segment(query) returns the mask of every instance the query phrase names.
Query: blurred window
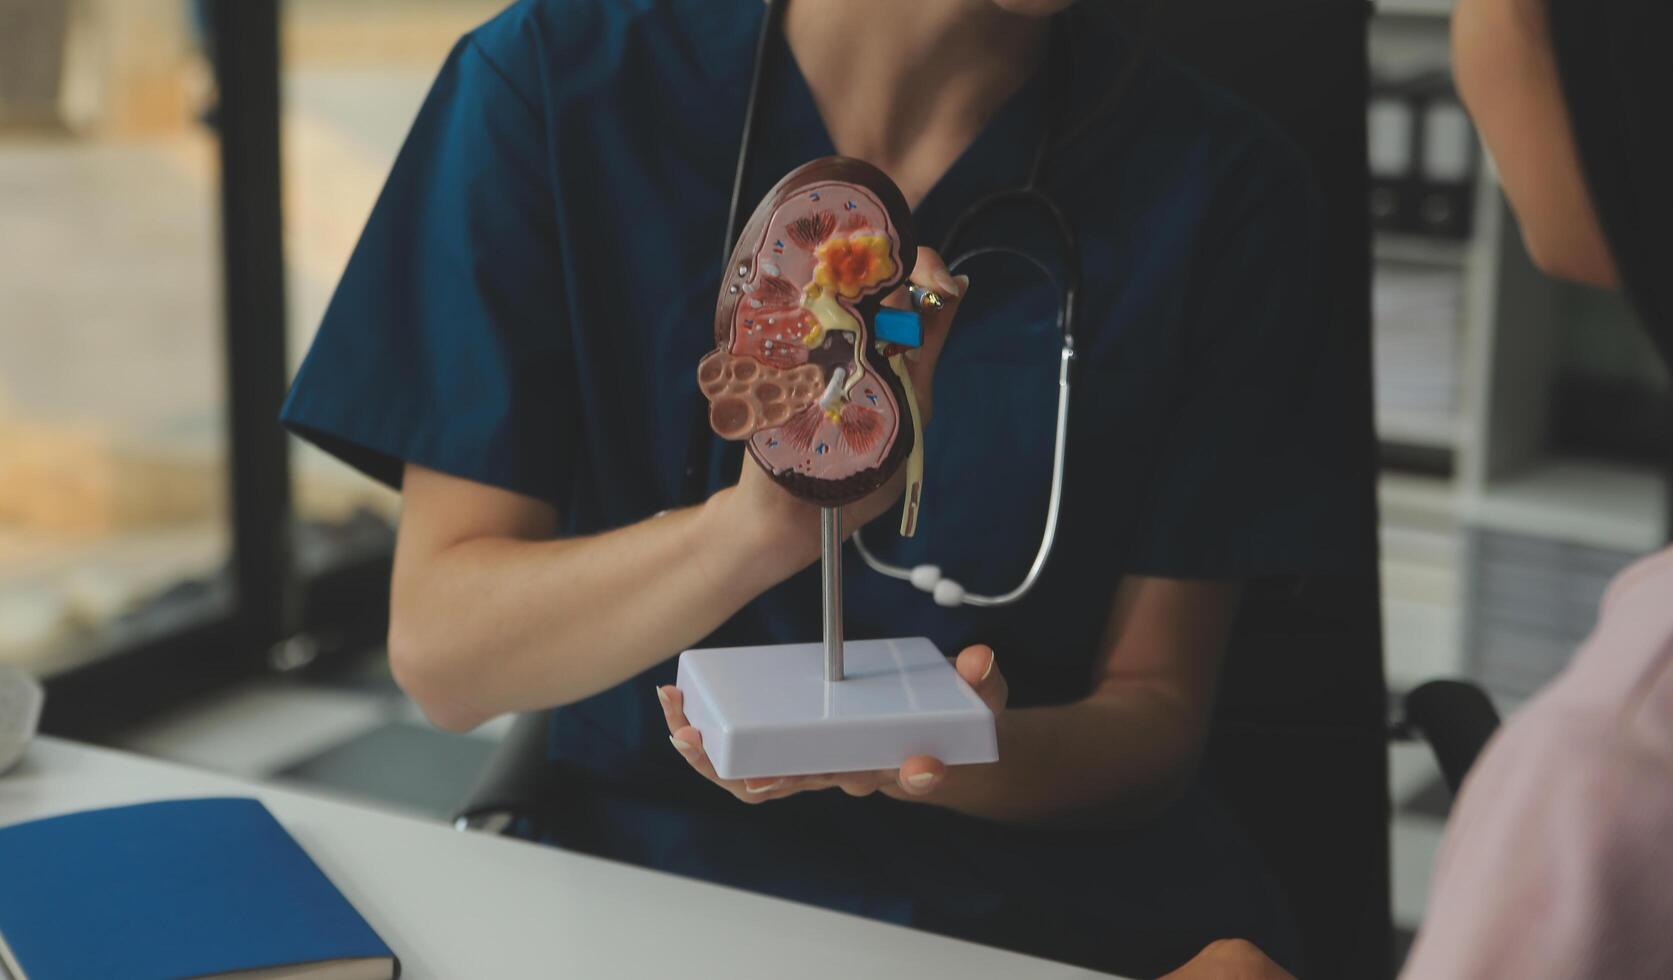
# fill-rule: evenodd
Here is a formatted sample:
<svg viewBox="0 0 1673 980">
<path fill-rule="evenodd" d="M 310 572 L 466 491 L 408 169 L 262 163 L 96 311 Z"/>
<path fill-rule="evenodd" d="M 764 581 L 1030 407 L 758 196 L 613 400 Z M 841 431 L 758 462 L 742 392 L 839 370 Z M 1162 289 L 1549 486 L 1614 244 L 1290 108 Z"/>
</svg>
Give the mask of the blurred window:
<svg viewBox="0 0 1673 980">
<path fill-rule="evenodd" d="M 45 676 L 89 660 L 164 620 L 177 623 L 228 605 L 224 577 L 228 543 L 217 171 L 210 76 L 193 5 L 176 0 L 0 0 L 0 661 L 22 664 Z"/>
</svg>

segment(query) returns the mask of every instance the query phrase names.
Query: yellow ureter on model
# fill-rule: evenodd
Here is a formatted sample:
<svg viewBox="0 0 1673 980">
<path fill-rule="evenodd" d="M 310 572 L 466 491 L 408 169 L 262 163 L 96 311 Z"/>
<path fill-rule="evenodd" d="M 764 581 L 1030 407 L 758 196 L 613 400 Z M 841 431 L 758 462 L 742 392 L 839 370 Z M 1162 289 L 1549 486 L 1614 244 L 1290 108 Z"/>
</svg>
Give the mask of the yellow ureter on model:
<svg viewBox="0 0 1673 980">
<path fill-rule="evenodd" d="M 897 354 L 889 359 L 889 365 L 901 381 L 911 421 L 914 441 L 906 463 L 906 482 L 900 530 L 901 537 L 914 537 L 921 503 L 924 474 L 924 441 L 923 426 L 917 397 L 903 355 Z"/>
</svg>

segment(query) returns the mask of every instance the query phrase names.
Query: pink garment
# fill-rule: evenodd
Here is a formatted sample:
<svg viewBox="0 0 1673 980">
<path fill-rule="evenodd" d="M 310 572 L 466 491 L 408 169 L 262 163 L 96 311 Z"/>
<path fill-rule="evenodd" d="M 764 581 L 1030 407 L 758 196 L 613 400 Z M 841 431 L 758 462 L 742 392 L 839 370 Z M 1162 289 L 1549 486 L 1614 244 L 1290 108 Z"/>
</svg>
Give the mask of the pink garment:
<svg viewBox="0 0 1673 980">
<path fill-rule="evenodd" d="M 1462 787 L 1437 861 L 1427 916 L 1401 978 L 1515 978 L 1519 980 L 1603 978 L 1673 980 L 1673 549 L 1649 557 L 1623 572 L 1609 587 L 1596 629 L 1569 667 L 1496 734 Z"/>
</svg>

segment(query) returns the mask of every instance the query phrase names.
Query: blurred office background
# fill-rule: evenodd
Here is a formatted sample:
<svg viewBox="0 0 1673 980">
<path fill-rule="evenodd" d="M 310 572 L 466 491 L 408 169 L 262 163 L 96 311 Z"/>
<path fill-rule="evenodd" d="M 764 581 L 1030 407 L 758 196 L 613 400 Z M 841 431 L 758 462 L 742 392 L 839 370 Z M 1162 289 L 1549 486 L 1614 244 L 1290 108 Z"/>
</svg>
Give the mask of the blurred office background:
<svg viewBox="0 0 1673 980">
<path fill-rule="evenodd" d="M 0 662 L 20 663 L 50 681 L 48 729 L 250 776 L 285 779 L 441 819 L 451 810 L 502 728 L 454 736 L 429 728 L 390 683 L 378 651 L 397 497 L 276 431 L 267 401 L 298 363 L 428 83 L 455 39 L 498 9 L 497 0 L 284 0 L 278 69 L 246 58 L 222 77 L 241 88 L 227 108 L 216 85 L 209 7 L 187 0 L 0 0 Z M 1375 264 L 1375 364 L 1381 460 L 1382 568 L 1387 674 L 1394 693 L 1440 675 L 1475 678 L 1508 711 L 1557 671 L 1588 630 L 1605 582 L 1628 561 L 1668 541 L 1669 384 L 1622 303 L 1601 293 L 1546 282 L 1530 267 L 1495 181 L 1448 83 L 1447 0 L 1382 0 L 1371 23 L 1372 99 L 1368 106 Z M 1416 926 L 1447 801 L 1423 749 L 1395 746 L 1393 774 L 1396 921 Z M 277 174 L 261 162 L 276 112 L 283 158 Z M 271 222 L 282 232 L 282 257 L 261 251 Z"/>
<path fill-rule="evenodd" d="M 1626 303 L 1612 294 L 1548 281 L 1531 266 L 1496 180 L 1451 86 L 1447 29 L 1453 0 L 1382 0 L 1371 26 L 1372 93 L 1368 112 L 1374 236 L 1373 339 L 1377 425 L 1383 462 L 1379 484 L 1385 663 L 1391 693 L 1435 677 L 1462 676 L 1476 680 L 1507 713 L 1557 674 L 1591 629 L 1606 585 L 1626 564 L 1668 542 L 1669 383 L 1660 361 Z M 1392 759 L 1395 918 L 1407 930 L 1421 919 L 1430 863 L 1439 843 L 1447 802 L 1421 749 L 1396 746 Z"/>
<path fill-rule="evenodd" d="M 283 386 L 300 360 L 414 113 L 452 43 L 503 5 L 490 0 L 288 0 L 280 6 L 279 92 L 271 93 L 273 65 L 231 64 L 243 88 L 225 109 L 215 83 L 214 5 L 195 0 L 0 0 L 0 470 L 0 661 L 24 664 L 51 682 L 47 727 L 246 774 L 347 769 L 345 788 L 436 813 L 454 804 L 495 730 L 462 741 L 428 729 L 396 695 L 377 656 L 397 497 L 310 447 L 275 434 L 271 409 L 246 410 L 239 398 Z M 263 203 L 282 194 L 283 283 L 263 281 Z M 278 111 L 282 177 L 261 166 L 263 112 Z M 222 137 L 246 164 L 222 181 Z M 376 764 L 360 766 L 355 751 L 369 738 Z M 436 777 L 435 758 L 458 760 L 447 779 Z M 392 773 L 389 759 L 411 759 L 413 767 Z"/>
</svg>

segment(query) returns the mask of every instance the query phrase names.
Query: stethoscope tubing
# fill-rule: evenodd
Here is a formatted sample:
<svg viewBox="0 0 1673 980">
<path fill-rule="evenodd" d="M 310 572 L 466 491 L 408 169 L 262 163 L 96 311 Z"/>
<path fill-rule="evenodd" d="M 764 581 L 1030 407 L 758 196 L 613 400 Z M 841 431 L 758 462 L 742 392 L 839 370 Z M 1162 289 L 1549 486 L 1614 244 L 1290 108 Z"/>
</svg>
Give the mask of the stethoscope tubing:
<svg viewBox="0 0 1673 980">
<path fill-rule="evenodd" d="M 1072 389 L 1071 368 L 1074 357 L 1072 339 L 1066 337 L 1060 356 L 1059 385 L 1050 496 L 1040 546 L 1022 582 L 1010 591 L 996 596 L 983 595 L 969 592 L 956 582 L 941 576 L 939 567 L 922 564 L 910 570 L 881 560 L 865 544 L 860 529 L 856 528 L 850 539 L 866 565 L 879 574 L 909 582 L 921 590 L 932 594 L 939 605 L 948 606 L 998 607 L 1018 602 L 1032 590 L 1043 572 L 1054 546 L 1058 528 L 1066 466 L 1066 450 Z"/>
</svg>

